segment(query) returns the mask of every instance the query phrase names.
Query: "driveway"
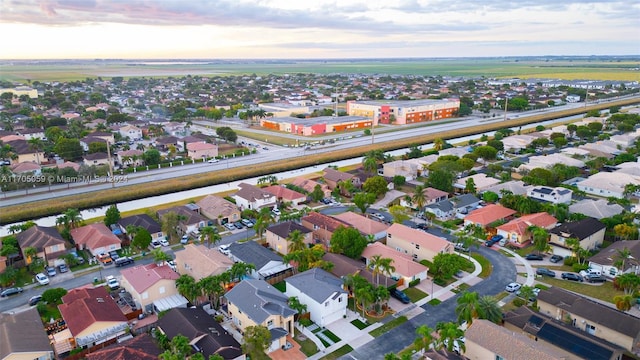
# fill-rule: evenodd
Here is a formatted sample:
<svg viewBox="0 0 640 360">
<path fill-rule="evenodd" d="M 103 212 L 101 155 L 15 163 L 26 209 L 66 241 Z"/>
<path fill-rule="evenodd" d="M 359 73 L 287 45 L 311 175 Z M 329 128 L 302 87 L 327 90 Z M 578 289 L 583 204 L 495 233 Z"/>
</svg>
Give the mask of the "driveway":
<svg viewBox="0 0 640 360">
<path fill-rule="evenodd" d="M 457 294 L 436 306 L 427 304 L 423 305 L 424 312 L 410 319 L 406 322 L 381 336 L 357 348 L 350 353 L 340 358 L 345 360 L 356 359 L 368 360 L 375 359 L 383 359 L 386 353 L 398 353 L 413 342 L 416 336 L 415 329 L 421 325 L 426 325 L 434 329 L 438 322 L 456 321 L 457 317 L 455 313 L 456 301 L 461 294 Z M 490 249 L 481 248 L 477 251 L 487 258 L 494 267 L 491 275 L 476 285 L 470 287 L 469 291 L 478 292 L 480 296 L 487 295 L 495 295 L 503 291 L 505 286 L 516 279 L 515 266 L 510 259 L 498 252 Z"/>
</svg>

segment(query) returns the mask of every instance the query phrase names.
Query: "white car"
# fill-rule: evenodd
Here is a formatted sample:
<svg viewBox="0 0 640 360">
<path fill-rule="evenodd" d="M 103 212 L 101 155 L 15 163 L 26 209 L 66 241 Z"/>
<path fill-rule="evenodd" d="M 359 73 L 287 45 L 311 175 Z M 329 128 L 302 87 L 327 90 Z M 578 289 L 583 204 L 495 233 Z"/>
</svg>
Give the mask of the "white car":
<svg viewBox="0 0 640 360">
<path fill-rule="evenodd" d="M 516 292 L 520 289 L 522 285 L 518 283 L 514 282 L 512 282 L 506 286 L 505 291 L 510 292 Z"/>
<path fill-rule="evenodd" d="M 163 246 L 168 246 L 171 244 L 166 240 L 168 239 L 163 238 L 159 240 L 159 243 Z"/>
<path fill-rule="evenodd" d="M 209 163 L 215 163 L 219 162 L 219 159 L 213 158 L 207 161 Z"/>
<path fill-rule="evenodd" d="M 272 213 L 277 216 L 280 216 L 281 214 L 280 210 L 278 209 L 280 208 L 275 207 L 272 209 Z"/>
<path fill-rule="evenodd" d="M 172 270 L 177 272 L 177 268 L 176 264 L 174 260 L 171 260 L 167 261 L 168 266 L 172 269 Z"/>
<path fill-rule="evenodd" d="M 106 277 L 107 283 L 110 289 L 114 290 L 119 288 L 119 285 L 120 287 L 118 280 L 113 276 L 111 275 Z"/>
<path fill-rule="evenodd" d="M 251 228 L 255 225 L 249 220 L 247 219 L 242 219 L 241 221 L 246 227 Z"/>
<path fill-rule="evenodd" d="M 220 245 L 218 248 L 219 251 L 223 254 L 228 256 L 230 253 L 229 249 L 229 245 Z"/>
<path fill-rule="evenodd" d="M 42 285 L 46 285 L 50 283 L 50 281 L 48 277 L 45 274 L 41 273 L 37 273 L 35 277 L 39 284 Z"/>
<path fill-rule="evenodd" d="M 154 240 L 154 241 L 151 242 L 151 246 L 153 249 L 160 248 L 161 246 L 160 242 Z"/>
</svg>

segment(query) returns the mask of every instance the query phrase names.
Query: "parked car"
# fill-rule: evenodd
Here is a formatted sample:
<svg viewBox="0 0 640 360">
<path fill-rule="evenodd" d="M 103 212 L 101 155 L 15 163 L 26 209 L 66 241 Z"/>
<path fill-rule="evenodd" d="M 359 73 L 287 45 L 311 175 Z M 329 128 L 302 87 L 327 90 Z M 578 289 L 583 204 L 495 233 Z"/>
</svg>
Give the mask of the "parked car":
<svg viewBox="0 0 640 360">
<path fill-rule="evenodd" d="M 52 277 L 56 275 L 57 273 L 54 267 L 48 267 L 46 268 L 47 276 Z"/>
<path fill-rule="evenodd" d="M 222 245 L 218 246 L 218 251 L 225 255 L 229 255 L 230 253 L 229 249 L 229 245 Z"/>
<path fill-rule="evenodd" d="M 97 259 L 106 266 L 112 264 L 113 262 L 112 258 L 107 254 L 101 253 L 103 254 L 98 254 Z"/>
<path fill-rule="evenodd" d="M 528 260 L 533 261 L 531 260 L 539 261 L 543 260 L 543 256 L 542 255 L 530 253 L 525 256 L 525 259 Z"/>
<path fill-rule="evenodd" d="M 520 284 L 515 282 L 511 282 L 513 283 L 510 283 L 506 286 L 505 291 L 510 292 L 515 292 L 519 290 L 523 286 Z"/>
<path fill-rule="evenodd" d="M 421 230 L 425 232 L 427 232 L 429 228 L 427 224 L 421 223 L 417 225 L 417 229 Z"/>
<path fill-rule="evenodd" d="M 181 244 L 183 244 L 183 245 L 188 243 L 189 237 L 189 236 L 185 234 L 185 235 L 182 236 L 181 240 Z"/>
<path fill-rule="evenodd" d="M 213 158 L 207 161 L 209 163 L 215 163 L 219 162 L 219 159 Z"/>
<path fill-rule="evenodd" d="M 40 295 L 35 295 L 37 296 L 32 296 L 28 301 L 28 305 L 31 306 L 35 305 L 42 300 L 42 296 Z"/>
<path fill-rule="evenodd" d="M 545 276 L 554 277 L 556 276 L 555 272 L 546 268 L 539 268 L 536 270 L 536 274 L 538 275 Z"/>
<path fill-rule="evenodd" d="M 116 260 L 121 257 L 119 255 L 117 252 L 118 251 L 111 251 L 110 250 L 109 255 L 111 258 L 111 259 L 115 261 Z"/>
<path fill-rule="evenodd" d="M 244 228 L 244 226 L 242 222 L 238 221 L 232 224 L 236 227 L 235 228 L 239 230 Z"/>
<path fill-rule="evenodd" d="M 66 265 L 64 264 L 62 264 L 58 266 L 58 270 L 60 273 L 64 273 L 68 272 L 68 269 Z"/>
<path fill-rule="evenodd" d="M 583 278 L 586 279 L 589 283 L 606 282 L 606 278 L 600 275 L 594 274 L 588 274 Z"/>
<path fill-rule="evenodd" d="M 281 214 L 280 209 L 276 207 L 275 206 L 272 210 L 272 213 L 277 216 L 280 216 Z"/>
<path fill-rule="evenodd" d="M 172 269 L 172 270 L 177 272 L 177 266 L 174 260 L 171 260 L 167 261 L 168 266 Z"/>
<path fill-rule="evenodd" d="M 235 225 L 234 227 L 233 223 L 226 223 L 223 225 L 227 230 L 231 231 L 236 230 Z"/>
<path fill-rule="evenodd" d="M 0 293 L 0 297 L 6 297 L 18 294 L 23 292 L 23 289 L 19 287 L 11 287 L 13 288 L 8 288 L 4 290 Z"/>
<path fill-rule="evenodd" d="M 153 249 L 160 248 L 161 246 L 160 242 L 155 240 L 151 242 L 151 246 Z"/>
<path fill-rule="evenodd" d="M 83 264 L 85 261 L 83 257 L 79 255 L 75 249 L 74 249 L 69 253 L 77 260 L 75 261 L 79 264 Z"/>
<path fill-rule="evenodd" d="M 397 289 L 393 289 L 392 291 L 391 289 L 390 295 L 402 302 L 404 304 L 409 304 L 411 301 L 409 297 L 402 291 Z"/>
<path fill-rule="evenodd" d="M 564 258 L 562 256 L 558 255 L 552 255 L 549 260 L 549 261 L 553 263 L 557 263 L 564 260 Z"/>
<path fill-rule="evenodd" d="M 163 246 L 170 246 L 170 245 L 169 241 L 165 238 L 161 238 L 159 241 L 159 243 Z"/>
<path fill-rule="evenodd" d="M 583 278 L 579 275 L 578 274 L 565 272 L 561 274 L 561 278 L 567 280 L 583 282 Z"/>
<path fill-rule="evenodd" d="M 129 264 L 133 264 L 134 263 L 134 259 L 130 257 L 121 257 L 115 261 L 115 266 L 117 267 L 121 267 Z"/>
<path fill-rule="evenodd" d="M 48 277 L 42 273 L 38 273 L 35 277 L 36 281 L 41 285 L 46 285 L 50 283 L 50 281 Z"/>
<path fill-rule="evenodd" d="M 241 221 L 243 225 L 249 228 L 251 228 L 255 225 L 248 219 L 242 219 Z"/>
<path fill-rule="evenodd" d="M 503 239 L 503 236 L 501 235 L 495 235 L 485 242 L 485 246 L 487 247 L 491 247 L 495 244 L 499 242 Z"/>
<path fill-rule="evenodd" d="M 462 243 L 456 243 L 454 247 L 455 249 L 456 250 L 462 252 L 469 252 L 470 249 L 467 247 Z"/>
<path fill-rule="evenodd" d="M 120 285 L 118 281 L 114 276 L 111 275 L 106 277 L 107 284 L 111 290 L 119 289 Z"/>
</svg>

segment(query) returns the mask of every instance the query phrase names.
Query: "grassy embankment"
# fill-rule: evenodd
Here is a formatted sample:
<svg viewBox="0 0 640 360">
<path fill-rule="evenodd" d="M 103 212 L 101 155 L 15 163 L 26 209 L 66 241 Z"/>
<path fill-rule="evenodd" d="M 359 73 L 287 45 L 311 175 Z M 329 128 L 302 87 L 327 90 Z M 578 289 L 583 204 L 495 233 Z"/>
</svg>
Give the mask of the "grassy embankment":
<svg viewBox="0 0 640 360">
<path fill-rule="evenodd" d="M 582 113 L 592 109 L 604 109 L 616 105 L 623 105 L 635 103 L 634 99 L 626 99 L 607 104 L 595 104 L 579 109 L 571 109 L 550 114 L 541 114 L 529 117 L 512 119 L 498 123 L 486 124 L 420 136 L 408 139 L 403 139 L 377 144 L 319 154 L 312 154 L 297 158 L 243 166 L 242 168 L 228 169 L 201 174 L 197 177 L 189 176 L 158 181 L 137 185 L 125 186 L 91 193 L 91 197 L 83 194 L 61 197 L 49 200 L 30 203 L 29 206 L 19 205 L 4 207 L 0 214 L 0 224 L 5 224 L 52 215 L 60 214 L 70 208 L 89 209 L 110 204 L 203 187 L 230 182 L 247 178 L 291 170 L 313 165 L 328 163 L 360 156 L 368 151 L 376 149 L 388 151 L 404 148 L 417 144 L 427 144 L 437 138 L 448 139 L 469 135 L 482 133 L 506 127 L 515 127 L 559 117 L 563 117 Z"/>
</svg>

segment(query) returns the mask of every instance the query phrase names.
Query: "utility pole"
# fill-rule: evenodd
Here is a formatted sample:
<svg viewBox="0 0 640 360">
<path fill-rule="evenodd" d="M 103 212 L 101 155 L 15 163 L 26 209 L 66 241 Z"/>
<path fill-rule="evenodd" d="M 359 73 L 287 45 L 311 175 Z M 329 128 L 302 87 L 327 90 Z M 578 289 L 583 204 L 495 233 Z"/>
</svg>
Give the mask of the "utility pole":
<svg viewBox="0 0 640 360">
<path fill-rule="evenodd" d="M 509 99 L 507 95 L 505 98 L 505 108 L 504 121 L 508 120 L 507 119 L 507 116 L 508 102 Z"/>
<path fill-rule="evenodd" d="M 107 139 L 106 144 L 107 142 L 107 150 L 108 158 L 109 170 L 111 178 L 111 183 L 113 189 L 115 186 L 115 175 L 113 171 L 113 164 L 111 156 L 110 147 L 110 143 Z"/>
</svg>

